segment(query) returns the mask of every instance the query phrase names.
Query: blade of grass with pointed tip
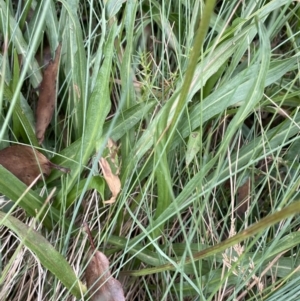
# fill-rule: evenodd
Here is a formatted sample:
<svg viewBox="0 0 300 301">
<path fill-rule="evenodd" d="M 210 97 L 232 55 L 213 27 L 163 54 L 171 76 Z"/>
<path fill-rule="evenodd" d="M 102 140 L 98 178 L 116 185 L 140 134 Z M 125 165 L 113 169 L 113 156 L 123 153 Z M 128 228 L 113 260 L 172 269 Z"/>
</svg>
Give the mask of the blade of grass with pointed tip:
<svg viewBox="0 0 300 301">
<path fill-rule="evenodd" d="M 35 231 L 14 217 L 5 215 L 3 212 L 0 212 L 0 223 L 16 233 L 16 234 L 20 239 L 23 244 L 32 252 L 36 255 L 42 265 L 58 278 L 69 291 L 75 296 L 79 298 L 86 292 L 86 288 L 78 278 L 75 274 L 71 266 L 61 254 L 57 252 L 53 246 L 39 233 Z"/>
<path fill-rule="evenodd" d="M 43 220 L 43 224 L 49 229 L 52 229 L 53 225 L 57 223 L 60 219 L 59 212 L 55 209 L 51 207 L 44 208 L 44 200 L 36 193 L 30 189 L 21 199 L 20 196 L 29 188 L 0 164 L 0 192 L 9 198 L 14 202 L 18 201 L 18 205 L 26 211 L 26 213 L 35 218 L 39 213 Z M 49 210 L 47 214 L 45 210 Z"/>
</svg>

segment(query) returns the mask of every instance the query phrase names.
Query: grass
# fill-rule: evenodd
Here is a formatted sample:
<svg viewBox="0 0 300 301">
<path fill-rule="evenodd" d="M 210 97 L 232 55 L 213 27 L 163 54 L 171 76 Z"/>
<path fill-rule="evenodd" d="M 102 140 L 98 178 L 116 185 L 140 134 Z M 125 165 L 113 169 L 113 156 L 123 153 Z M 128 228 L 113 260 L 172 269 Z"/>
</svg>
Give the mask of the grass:
<svg viewBox="0 0 300 301">
<path fill-rule="evenodd" d="M 88 295 L 84 277 L 90 246 L 82 225 L 86 221 L 93 234 L 96 246 L 109 258 L 112 275 L 122 283 L 127 300 L 298 300 L 299 264 L 299 147 L 299 2 L 286 0 L 254 1 L 148 1 L 105 1 L 106 5 L 99 1 L 30 1 L 0 1 L 1 58 L 0 103 L 0 148 L 16 143 L 35 146 L 53 162 L 71 169 L 71 174 L 63 175 L 55 169 L 48 178 L 29 188 L 0 165 L 1 221 L 0 270 L 0 300 L 92 300 Z M 35 111 L 39 85 L 48 51 L 53 56 L 59 42 L 62 47 L 55 114 L 47 130 L 44 143 L 39 147 L 34 130 Z M 111 168 L 120 171 L 121 191 L 114 204 L 103 204 L 112 196 L 99 166 L 101 156 L 110 159 Z M 117 149 L 113 151 L 106 146 L 109 137 L 116 142 Z"/>
</svg>

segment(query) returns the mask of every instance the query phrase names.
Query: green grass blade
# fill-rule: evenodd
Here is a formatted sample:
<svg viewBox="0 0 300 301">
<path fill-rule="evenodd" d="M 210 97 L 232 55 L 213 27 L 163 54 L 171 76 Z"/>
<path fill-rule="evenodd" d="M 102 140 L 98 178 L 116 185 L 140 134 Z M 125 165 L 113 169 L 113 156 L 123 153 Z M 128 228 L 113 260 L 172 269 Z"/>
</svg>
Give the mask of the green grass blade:
<svg viewBox="0 0 300 301">
<path fill-rule="evenodd" d="M 7 10 L 6 9 L 6 5 L 7 5 L 5 1 L 1 0 L 0 3 L 0 8 L 1 12 L 0 17 L 0 31 L 5 32 L 3 27 L 8 18 L 9 20 L 10 32 L 14 33 L 11 38 L 15 47 L 16 47 L 18 54 L 21 54 L 27 60 L 25 65 L 27 65 L 29 70 L 28 71 L 31 83 L 34 88 L 38 87 L 42 79 L 42 77 L 39 66 L 34 58 L 32 58 L 32 48 L 28 47 L 28 45 L 24 38 L 22 33 L 14 17 L 6 14 Z M 45 11 L 47 11 L 47 6 L 49 3 L 49 1 L 44 1 L 45 3 L 43 9 L 43 13 L 40 20 L 42 22 L 45 15 Z M 38 37 L 38 30 L 41 30 L 42 24 L 37 29 L 36 37 Z M 22 76 L 21 79 L 23 81 Z"/>
<path fill-rule="evenodd" d="M 300 213 L 300 200 L 283 209 L 268 216 L 244 230 L 238 234 L 218 244 L 207 249 L 201 251 L 195 254 L 193 254 L 193 258 L 188 258 L 185 262 L 185 264 L 189 264 L 191 261 L 195 261 L 203 259 L 221 252 L 263 231 L 269 227 L 275 224 L 296 214 Z M 173 264 L 166 264 L 158 267 L 145 269 L 137 271 L 130 271 L 123 273 L 133 276 L 141 276 L 161 272 L 168 270 L 172 270 L 176 269 L 176 265 L 181 264 L 181 261 Z"/>
<path fill-rule="evenodd" d="M 29 141 L 33 146 L 39 146 L 35 133 L 34 127 L 33 112 L 24 98 L 21 93 L 20 97 L 20 101 L 17 101 L 15 104 L 13 113 L 22 126 L 22 131 L 24 131 L 26 135 L 27 136 L 22 138 Z M 4 83 L 4 99 L 8 101 L 11 104 L 14 96 L 10 88 Z"/>
<path fill-rule="evenodd" d="M 38 213 L 42 220 L 44 225 L 49 229 L 50 229 L 60 220 L 60 216 L 58 211 L 50 206 L 50 208 L 44 208 L 44 201 L 35 191 L 30 190 L 21 198 L 20 198 L 24 193 L 28 187 L 7 170 L 0 165 L 0 192 L 9 198 L 14 202 L 18 201 L 18 205 L 26 211 L 26 213 L 33 217 L 36 217 Z"/>
<path fill-rule="evenodd" d="M 189 64 L 186 72 L 184 81 L 181 90 L 180 96 L 170 126 L 170 131 L 174 132 L 174 127 L 178 122 L 183 109 L 186 104 L 188 97 L 188 95 L 199 58 L 199 54 L 201 53 L 201 49 L 209 26 L 211 16 L 212 16 L 215 5 L 216 0 L 207 1 L 205 7 L 203 11 L 195 39 L 195 41 L 190 55 Z"/>
<path fill-rule="evenodd" d="M 86 71 L 87 69 L 87 65 L 86 54 L 84 48 L 84 44 L 81 27 L 77 14 L 80 4 L 79 1 L 66 1 L 62 0 L 63 7 L 60 20 L 59 27 L 62 32 L 59 37 L 62 39 L 63 45 L 63 53 L 65 50 L 65 55 L 62 56 L 62 60 L 67 77 L 70 77 L 70 99 L 69 104 L 72 115 L 72 123 L 74 124 L 73 131 L 75 136 L 75 140 L 81 138 L 84 131 L 84 124 L 87 117 L 86 114 L 86 109 L 88 105 L 89 90 Z"/>
<path fill-rule="evenodd" d="M 70 177 L 67 182 L 64 192 L 58 193 L 58 200 L 62 197 L 61 193 L 68 193 L 78 181 L 81 171 L 96 150 L 96 142 L 102 137 L 103 129 L 103 125 L 106 117 L 110 110 L 111 105 L 109 95 L 109 82 L 113 53 L 113 44 L 116 33 L 116 25 L 111 28 L 111 29 L 108 35 L 105 47 L 104 54 L 105 59 L 101 68 L 93 91 L 92 92 L 87 112 L 85 130 L 81 140 L 81 145 L 79 149 L 77 149 L 73 160 L 69 166 L 71 170 Z"/>
<path fill-rule="evenodd" d="M 7 216 L 2 212 L 0 212 L 0 223 L 16 233 L 24 245 L 34 252 L 41 264 L 57 277 L 73 295 L 79 298 L 86 292 L 86 288 L 81 282 L 75 274 L 71 266 L 61 254 L 57 252 L 53 246 L 43 236 L 15 218 L 11 216 Z"/>
<path fill-rule="evenodd" d="M 109 135 L 114 141 L 119 140 L 124 134 L 138 123 L 154 106 L 156 102 L 154 101 L 150 101 L 146 104 L 143 103 L 135 105 L 129 109 L 122 112 L 118 117 Z M 80 148 L 82 141 L 79 139 L 63 150 L 60 154 L 55 156 L 51 161 L 59 165 L 71 168 L 73 168 L 72 164 L 76 164 L 75 157 L 76 152 Z M 55 170 L 54 170 L 46 181 L 49 183 L 55 179 L 60 176 L 60 172 Z M 109 129 L 110 131 L 112 121 L 109 121 L 104 124 L 103 129 L 103 134 L 107 136 Z M 96 143 L 97 144 L 100 140 L 97 140 Z"/>
</svg>

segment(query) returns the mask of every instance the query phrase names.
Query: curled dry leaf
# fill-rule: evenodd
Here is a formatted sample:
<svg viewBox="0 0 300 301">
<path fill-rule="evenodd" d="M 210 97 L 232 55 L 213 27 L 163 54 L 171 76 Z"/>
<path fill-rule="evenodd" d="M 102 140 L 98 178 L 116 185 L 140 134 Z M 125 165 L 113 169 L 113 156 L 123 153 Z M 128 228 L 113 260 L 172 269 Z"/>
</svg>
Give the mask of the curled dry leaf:
<svg viewBox="0 0 300 301">
<path fill-rule="evenodd" d="M 91 296 L 90 301 L 120 301 L 125 300 L 122 286 L 120 282 L 111 276 L 109 269 L 109 262 L 106 256 L 102 252 L 98 251 L 94 252 L 90 250 L 89 255 L 91 259 L 86 269 L 85 275 L 90 296 Z"/>
<path fill-rule="evenodd" d="M 103 174 L 104 178 L 107 183 L 112 194 L 112 196 L 109 200 L 105 201 L 104 202 L 104 203 L 109 204 L 114 203 L 121 189 L 121 182 L 118 176 L 113 173 L 110 166 L 108 162 L 105 158 L 100 158 L 100 163 L 99 161 Z"/>
<path fill-rule="evenodd" d="M 38 140 L 40 144 L 43 142 L 46 129 L 51 121 L 53 114 L 55 106 L 56 100 L 56 87 L 57 75 L 59 64 L 60 55 L 61 49 L 61 45 L 59 44 L 56 50 L 55 57 L 55 61 L 51 60 L 46 68 L 44 72 L 43 79 L 40 86 L 40 91 L 39 98 L 36 111 L 36 135 Z"/>
<path fill-rule="evenodd" d="M 123 290 L 121 285 L 119 281 L 112 277 L 109 268 L 109 262 L 107 258 L 103 253 L 99 251 L 95 251 L 95 246 L 91 232 L 87 223 L 85 221 L 83 224 L 89 240 L 91 245 L 92 250 L 88 254 L 89 258 L 91 258 L 88 264 L 86 269 L 85 276 L 87 283 L 87 287 L 89 291 L 91 301 L 121 301 L 125 300 Z"/>
<path fill-rule="evenodd" d="M 67 168 L 65 168 L 55 164 L 50 161 L 41 153 L 29 146 L 19 145 L 14 145 L 4 149 L 0 151 L 0 164 L 12 173 L 23 182 L 27 185 L 30 185 L 41 173 L 45 176 L 48 176 L 53 168 L 61 171 L 67 173 L 71 171 Z"/>
</svg>

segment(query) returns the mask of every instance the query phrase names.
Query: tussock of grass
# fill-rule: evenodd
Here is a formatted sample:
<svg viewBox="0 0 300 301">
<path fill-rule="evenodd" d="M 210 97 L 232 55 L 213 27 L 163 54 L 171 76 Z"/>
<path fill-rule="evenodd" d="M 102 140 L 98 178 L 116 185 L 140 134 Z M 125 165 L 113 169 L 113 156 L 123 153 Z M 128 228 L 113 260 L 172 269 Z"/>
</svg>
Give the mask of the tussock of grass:
<svg viewBox="0 0 300 301">
<path fill-rule="evenodd" d="M 71 168 L 71 174 L 64 176 L 54 170 L 49 178 L 25 193 L 26 186 L 0 167 L 0 192 L 7 197 L 0 210 L 5 214 L 1 222 L 0 269 L 0 300 L 90 300 L 83 283 L 89 245 L 81 224 L 86 221 L 91 229 L 97 246 L 110 259 L 112 275 L 121 281 L 128 300 L 298 300 L 299 265 L 298 248 L 300 237 L 298 230 L 299 144 L 299 3 L 286 0 L 261 1 L 217 1 L 212 11 L 213 1 L 127 1 L 92 2 L 60 1 L 27 1 L 28 7 L 22 2 L 0 0 L 1 63 L 0 98 L 0 144 L 2 149 L 13 142 L 37 146 L 34 130 L 34 115 L 39 85 L 45 63 L 37 60 L 36 54 L 46 53 L 49 46 L 53 58 L 58 42 L 63 44 L 58 82 L 56 111 L 40 149 L 56 164 Z M 115 204 L 104 206 L 103 201 L 110 198 L 110 192 L 102 176 L 98 162 L 101 156 L 110 157 L 106 144 L 109 137 L 119 145 L 114 158 L 119 162 L 122 189 Z M 65 259 L 49 268 L 42 254 L 44 246 L 29 247 L 36 235 L 35 229 Z M 30 228 L 30 236 L 9 226 L 14 217 Z M 62 263 L 69 264 L 75 274 L 63 275 L 54 273 Z M 55 186 L 56 190 L 53 200 L 43 203 Z M 72 276 L 79 280 L 68 284 Z"/>
</svg>

